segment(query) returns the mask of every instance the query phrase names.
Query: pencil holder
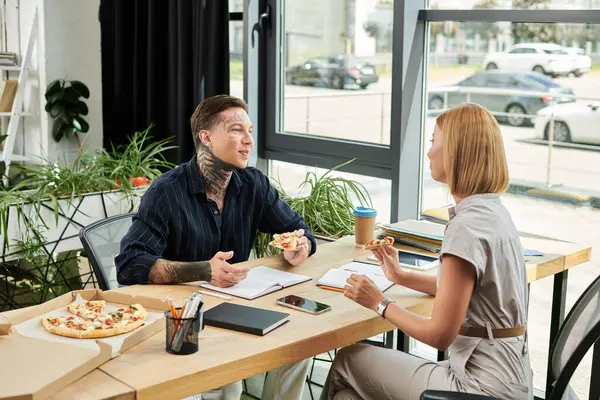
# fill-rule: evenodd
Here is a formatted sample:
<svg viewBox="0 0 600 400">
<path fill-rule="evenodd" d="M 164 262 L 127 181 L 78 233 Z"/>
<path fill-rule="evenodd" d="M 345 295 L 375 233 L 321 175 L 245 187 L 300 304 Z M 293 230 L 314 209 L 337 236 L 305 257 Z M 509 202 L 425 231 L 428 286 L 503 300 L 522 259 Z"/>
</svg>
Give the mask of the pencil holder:
<svg viewBox="0 0 600 400">
<path fill-rule="evenodd" d="M 171 354 L 182 355 L 188 355 L 198 352 L 198 334 L 203 328 L 203 311 L 201 306 L 194 317 L 186 318 L 174 318 L 170 310 L 165 311 L 166 325 L 166 351 Z M 176 312 L 181 314 L 181 308 L 177 308 Z"/>
</svg>

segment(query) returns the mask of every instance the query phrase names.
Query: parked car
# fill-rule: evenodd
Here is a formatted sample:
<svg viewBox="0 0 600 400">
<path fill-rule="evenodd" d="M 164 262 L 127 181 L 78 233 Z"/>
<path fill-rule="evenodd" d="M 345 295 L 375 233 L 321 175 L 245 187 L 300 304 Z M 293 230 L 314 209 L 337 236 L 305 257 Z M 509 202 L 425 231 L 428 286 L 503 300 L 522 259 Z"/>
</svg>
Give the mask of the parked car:
<svg viewBox="0 0 600 400">
<path fill-rule="evenodd" d="M 530 119 L 522 115 L 534 115 L 541 109 L 554 102 L 558 103 L 573 102 L 572 98 L 554 98 L 550 96 L 533 97 L 527 95 L 527 92 L 540 92 L 573 94 L 573 90 L 561 86 L 553 80 L 537 72 L 528 72 L 524 73 L 509 71 L 489 70 L 476 73 L 453 85 L 440 87 L 429 91 L 428 96 L 428 110 L 438 110 L 450 107 L 468 101 L 480 104 L 485 107 L 493 113 L 511 113 L 511 116 L 497 116 L 498 121 L 504 121 L 513 126 L 520 126 L 532 123 Z M 502 94 L 472 93 L 456 92 L 456 89 L 474 88 L 507 89 L 524 93 Z M 447 99 L 446 105 L 444 101 L 445 95 Z"/>
<path fill-rule="evenodd" d="M 326 57 L 310 59 L 303 63 L 286 69 L 286 83 L 294 85 L 303 85 L 324 86 L 336 89 L 341 89 L 357 85 L 364 90 L 371 84 L 377 82 L 379 77 L 376 71 L 375 66 L 355 56 L 349 55 L 339 55 Z"/>
<path fill-rule="evenodd" d="M 555 44 L 543 43 L 521 43 L 513 46 L 504 52 L 488 54 L 484 59 L 483 66 L 485 70 L 498 69 L 526 72 L 527 71 L 533 71 L 548 75 L 553 77 L 567 75 L 572 71 L 572 58 L 563 47 Z"/>
<path fill-rule="evenodd" d="M 579 77 L 586 73 L 590 71 L 592 63 L 591 57 L 588 55 L 586 55 L 584 49 L 578 48 L 569 47 L 565 47 L 565 51 L 568 53 L 571 58 L 571 72 L 574 76 Z"/>
<path fill-rule="evenodd" d="M 535 138 L 548 140 L 550 130 L 550 121 L 553 114 L 554 116 L 554 128 L 553 141 L 558 142 L 574 142 L 600 145 L 600 134 L 597 128 L 600 124 L 600 102 L 596 101 L 587 104 L 582 102 L 557 105 L 539 110 L 535 119 Z"/>
</svg>

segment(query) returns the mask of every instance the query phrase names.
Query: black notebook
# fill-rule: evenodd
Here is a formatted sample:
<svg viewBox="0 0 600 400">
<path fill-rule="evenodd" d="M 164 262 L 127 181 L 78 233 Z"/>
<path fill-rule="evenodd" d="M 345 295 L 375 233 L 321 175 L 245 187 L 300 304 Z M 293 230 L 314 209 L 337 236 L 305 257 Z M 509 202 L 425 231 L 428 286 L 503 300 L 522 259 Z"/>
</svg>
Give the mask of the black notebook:
<svg viewBox="0 0 600 400">
<path fill-rule="evenodd" d="M 289 321 L 287 318 L 290 314 L 262 309 L 225 302 L 210 309 L 204 313 L 203 320 L 205 325 L 238 331 L 252 334 L 262 336 L 266 334 Z"/>
</svg>

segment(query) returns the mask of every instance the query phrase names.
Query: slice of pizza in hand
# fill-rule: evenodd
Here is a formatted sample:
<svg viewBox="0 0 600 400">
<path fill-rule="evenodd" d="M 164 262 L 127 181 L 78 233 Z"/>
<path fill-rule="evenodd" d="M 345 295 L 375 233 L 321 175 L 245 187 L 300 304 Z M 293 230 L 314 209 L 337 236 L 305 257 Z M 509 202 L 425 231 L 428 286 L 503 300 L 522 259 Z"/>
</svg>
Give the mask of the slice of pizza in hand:
<svg viewBox="0 0 600 400">
<path fill-rule="evenodd" d="M 273 240 L 269 244 L 270 246 L 281 249 L 286 250 L 295 250 L 297 243 L 297 237 L 295 232 L 286 232 L 288 233 L 276 234 L 273 235 Z"/>
<path fill-rule="evenodd" d="M 374 239 L 364 244 L 363 249 L 366 250 L 371 250 L 379 247 L 383 247 L 393 245 L 394 241 L 394 239 L 390 237 L 385 237 L 381 239 Z"/>
</svg>

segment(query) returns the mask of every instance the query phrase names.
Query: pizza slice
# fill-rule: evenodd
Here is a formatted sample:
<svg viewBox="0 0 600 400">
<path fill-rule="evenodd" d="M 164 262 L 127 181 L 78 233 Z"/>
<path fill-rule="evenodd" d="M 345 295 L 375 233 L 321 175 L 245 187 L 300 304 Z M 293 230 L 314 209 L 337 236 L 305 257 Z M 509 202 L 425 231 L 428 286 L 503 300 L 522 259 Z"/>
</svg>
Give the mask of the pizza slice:
<svg viewBox="0 0 600 400">
<path fill-rule="evenodd" d="M 72 303 L 67 306 L 67 310 L 71 313 L 80 317 L 87 319 L 95 318 L 102 314 L 104 310 L 106 303 L 104 300 L 99 300 L 97 301 L 86 301 L 81 303 L 77 302 Z"/>
<path fill-rule="evenodd" d="M 269 244 L 270 246 L 281 249 L 286 250 L 295 250 L 297 242 L 297 237 L 295 232 L 286 232 L 288 233 L 276 234 L 273 235 L 273 240 Z"/>
<path fill-rule="evenodd" d="M 366 250 L 371 250 L 379 247 L 383 247 L 393 245 L 394 241 L 394 239 L 390 237 L 385 237 L 381 239 L 374 239 L 370 241 L 363 245 L 363 249 Z"/>
<path fill-rule="evenodd" d="M 115 323 L 121 323 L 126 322 L 122 325 L 126 325 L 130 322 L 134 322 L 140 319 L 145 319 L 146 313 L 143 307 L 137 303 L 126 308 L 119 308 L 118 310 L 114 311 L 109 314 Z"/>
</svg>

